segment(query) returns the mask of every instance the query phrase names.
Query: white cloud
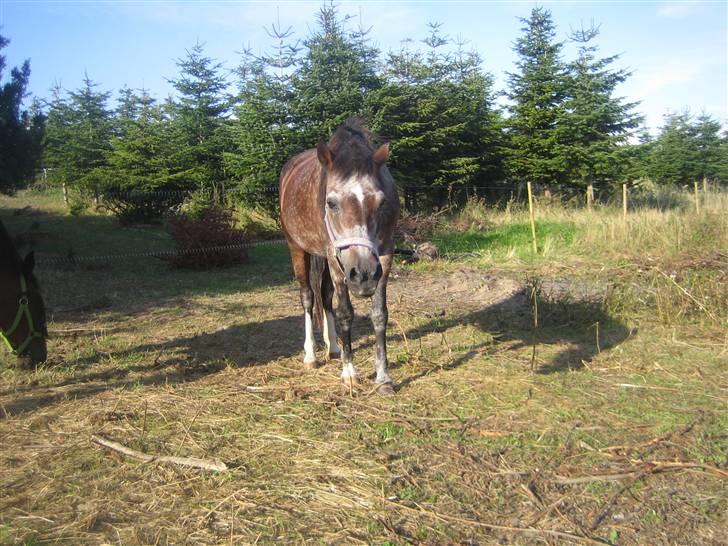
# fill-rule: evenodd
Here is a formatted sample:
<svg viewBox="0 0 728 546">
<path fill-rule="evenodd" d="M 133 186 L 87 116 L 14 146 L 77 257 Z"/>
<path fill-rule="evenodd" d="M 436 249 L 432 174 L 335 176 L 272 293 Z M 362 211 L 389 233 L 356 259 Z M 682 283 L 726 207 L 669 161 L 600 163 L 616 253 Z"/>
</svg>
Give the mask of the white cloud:
<svg viewBox="0 0 728 546">
<path fill-rule="evenodd" d="M 659 7 L 657 12 L 659 16 L 670 18 L 681 18 L 689 16 L 699 11 L 701 2 L 695 1 L 684 0 L 682 1 L 666 2 Z"/>
<path fill-rule="evenodd" d="M 667 88 L 684 84 L 689 84 L 697 80 L 703 72 L 705 67 L 705 63 L 695 59 L 674 59 L 668 63 L 640 73 L 635 74 L 633 78 L 636 85 L 634 92 L 635 96 L 641 100 L 647 99 L 662 91 Z"/>
</svg>

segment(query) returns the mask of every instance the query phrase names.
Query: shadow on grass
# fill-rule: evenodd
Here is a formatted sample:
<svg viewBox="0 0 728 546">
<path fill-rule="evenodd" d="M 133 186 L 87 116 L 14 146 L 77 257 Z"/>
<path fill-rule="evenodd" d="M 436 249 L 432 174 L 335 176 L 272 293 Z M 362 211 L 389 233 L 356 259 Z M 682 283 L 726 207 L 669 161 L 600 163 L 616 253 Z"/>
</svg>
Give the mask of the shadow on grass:
<svg viewBox="0 0 728 546">
<path fill-rule="evenodd" d="M 457 314 L 449 318 L 436 318 L 405 333 L 410 343 L 431 334 L 444 334 L 457 326 L 472 325 L 486 335 L 486 340 L 475 344 L 466 351 L 459 354 L 438 369 L 449 370 L 457 368 L 482 354 L 495 354 L 501 346 L 512 352 L 536 346 L 534 371 L 542 375 L 582 369 L 600 353 L 612 349 L 634 333 L 623 323 L 606 312 L 603 298 L 587 299 L 576 299 L 561 290 L 551 294 L 541 294 L 538 298 L 538 327 L 534 328 L 532 302 L 529 290 L 524 288 L 504 300 L 464 314 Z M 431 372 L 427 369 L 401 381 L 398 387 L 403 388 Z M 530 359 L 523 358 L 525 366 L 530 366 Z"/>
<path fill-rule="evenodd" d="M 3 411 L 0 416 L 6 418 L 22 412 L 30 412 L 64 400 L 85 398 L 102 392 L 126 387 L 149 386 L 190 382 L 228 367 L 248 367 L 262 365 L 278 359 L 294 356 L 302 351 L 302 316 L 297 315 L 234 326 L 216 332 L 177 338 L 164 342 L 139 345 L 128 350 L 112 352 L 97 352 L 90 356 L 66 362 L 65 366 L 75 372 L 72 377 L 41 387 L 30 385 L 0 391 L 0 396 L 14 396 L 11 400 L 2 403 Z M 110 361 L 114 367 L 97 368 Z M 126 360 L 134 362 L 120 365 L 112 363 Z"/>
</svg>

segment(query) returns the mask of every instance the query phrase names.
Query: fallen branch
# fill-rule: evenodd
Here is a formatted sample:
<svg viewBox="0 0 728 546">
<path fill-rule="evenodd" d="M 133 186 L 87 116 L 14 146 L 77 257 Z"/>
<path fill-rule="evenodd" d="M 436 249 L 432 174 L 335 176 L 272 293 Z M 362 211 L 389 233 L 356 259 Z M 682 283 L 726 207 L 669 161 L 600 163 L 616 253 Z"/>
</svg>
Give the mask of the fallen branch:
<svg viewBox="0 0 728 546">
<path fill-rule="evenodd" d="M 96 435 L 92 435 L 91 440 L 95 443 L 101 446 L 146 463 L 156 462 L 156 463 L 176 465 L 200 469 L 205 471 L 214 472 L 223 472 L 228 470 L 228 467 L 222 462 L 218 460 L 207 460 L 191 457 L 161 456 L 153 456 L 127 447 L 123 445 Z"/>
</svg>

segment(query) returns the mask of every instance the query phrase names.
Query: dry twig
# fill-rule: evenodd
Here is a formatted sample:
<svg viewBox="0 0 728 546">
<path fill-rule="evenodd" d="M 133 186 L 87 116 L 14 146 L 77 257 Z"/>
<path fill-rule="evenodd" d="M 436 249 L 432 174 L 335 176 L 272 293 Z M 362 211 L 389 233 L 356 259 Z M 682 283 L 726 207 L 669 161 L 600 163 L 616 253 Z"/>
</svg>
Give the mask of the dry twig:
<svg viewBox="0 0 728 546">
<path fill-rule="evenodd" d="M 191 457 L 155 456 L 144 453 L 127 447 L 118 443 L 96 435 L 92 435 L 91 440 L 95 443 L 101 446 L 146 463 L 150 463 L 154 462 L 158 463 L 176 465 L 200 469 L 205 471 L 214 472 L 223 472 L 229 469 L 222 461 L 216 460 L 208 460 Z"/>
</svg>

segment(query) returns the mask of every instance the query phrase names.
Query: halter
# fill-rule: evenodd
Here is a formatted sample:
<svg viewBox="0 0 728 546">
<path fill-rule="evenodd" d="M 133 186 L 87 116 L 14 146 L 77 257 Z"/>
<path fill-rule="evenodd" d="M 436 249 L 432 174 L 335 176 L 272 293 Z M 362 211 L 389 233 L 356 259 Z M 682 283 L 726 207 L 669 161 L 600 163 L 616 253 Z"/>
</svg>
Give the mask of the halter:
<svg viewBox="0 0 728 546">
<path fill-rule="evenodd" d="M 332 244 L 335 250 L 337 257 L 340 255 L 340 251 L 351 246 L 362 246 L 368 248 L 375 257 L 379 257 L 378 252 L 374 244 L 369 239 L 361 237 L 353 237 L 343 238 L 338 236 L 335 232 L 329 218 L 328 211 L 326 210 L 324 219 L 327 231 Z"/>
<path fill-rule="evenodd" d="M 340 260 L 341 250 L 354 246 L 362 246 L 368 248 L 377 259 L 379 259 L 379 254 L 374 244 L 369 239 L 361 237 L 353 237 L 343 238 L 338 236 L 332 226 L 329 218 L 328 209 L 325 209 L 324 221 L 328 234 L 330 240 L 334 248 L 335 252 L 336 261 L 344 278 L 344 283 L 348 285 L 348 279 Z"/>
<path fill-rule="evenodd" d="M 44 337 L 42 332 L 35 330 L 33 319 L 30 311 L 26 280 L 22 272 L 20 275 L 20 285 L 21 291 L 18 303 L 18 310 L 11 326 L 7 331 L 0 330 L 0 337 L 5 343 L 12 354 L 17 356 L 21 355 L 33 339 Z M 26 318 L 28 329 L 28 334 L 24 341 L 18 347 L 14 347 L 9 339 L 21 323 L 24 316 Z"/>
</svg>

